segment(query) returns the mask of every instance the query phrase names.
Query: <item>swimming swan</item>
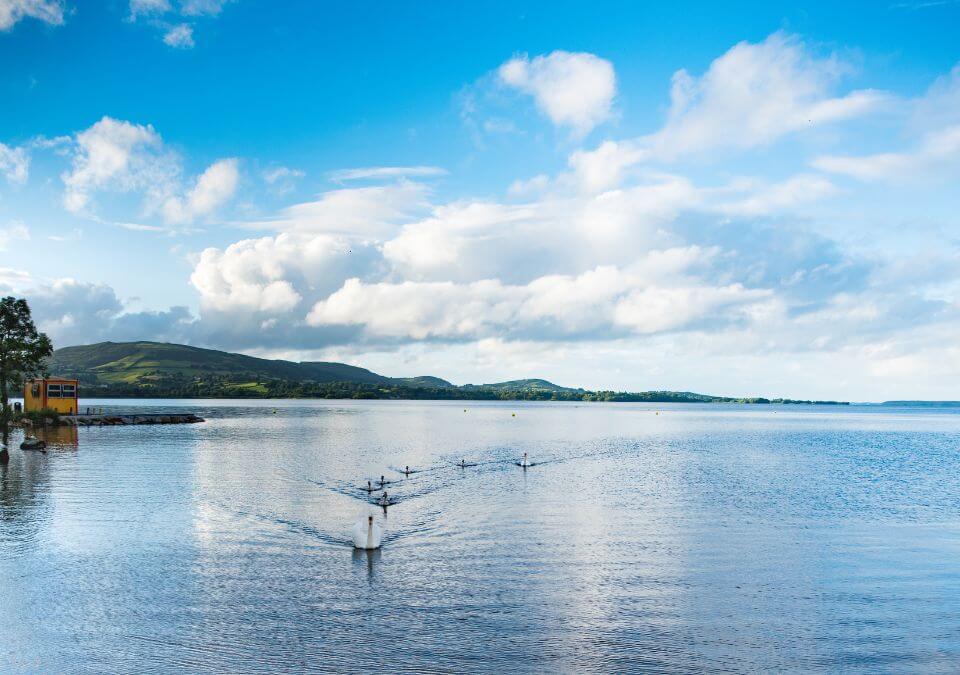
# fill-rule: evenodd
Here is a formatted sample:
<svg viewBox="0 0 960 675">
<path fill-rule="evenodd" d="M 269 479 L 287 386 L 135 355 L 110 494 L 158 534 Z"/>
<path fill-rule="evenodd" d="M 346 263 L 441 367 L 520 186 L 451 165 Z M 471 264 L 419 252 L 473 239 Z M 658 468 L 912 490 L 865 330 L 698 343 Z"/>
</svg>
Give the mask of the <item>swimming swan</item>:
<svg viewBox="0 0 960 675">
<path fill-rule="evenodd" d="M 378 503 L 385 508 L 390 504 L 389 498 L 387 493 L 388 492 L 384 491 L 379 499 Z"/>
<path fill-rule="evenodd" d="M 379 548 L 381 544 L 382 531 L 380 527 L 374 523 L 374 519 L 372 515 L 365 520 L 357 521 L 352 531 L 354 547 L 358 549 L 371 550 Z"/>
<path fill-rule="evenodd" d="M 525 452 L 521 461 L 516 463 L 519 466 L 526 468 L 533 465 L 528 461 L 528 454 Z"/>
</svg>

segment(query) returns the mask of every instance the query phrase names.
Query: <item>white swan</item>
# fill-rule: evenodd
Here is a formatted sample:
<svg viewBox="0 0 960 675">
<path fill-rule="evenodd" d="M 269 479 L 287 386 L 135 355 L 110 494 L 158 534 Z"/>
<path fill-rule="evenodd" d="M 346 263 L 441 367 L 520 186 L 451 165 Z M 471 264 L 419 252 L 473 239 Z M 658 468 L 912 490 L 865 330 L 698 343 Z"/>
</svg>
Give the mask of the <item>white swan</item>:
<svg viewBox="0 0 960 675">
<path fill-rule="evenodd" d="M 382 531 L 380 527 L 374 523 L 374 519 L 371 514 L 365 521 L 363 520 L 357 522 L 352 530 L 354 547 L 358 549 L 371 550 L 379 548 L 381 544 Z"/>
<path fill-rule="evenodd" d="M 520 467 L 526 468 L 530 466 L 530 464 L 528 461 L 528 454 L 525 452 L 521 461 L 519 464 Z"/>
<path fill-rule="evenodd" d="M 386 491 L 384 491 L 381 496 L 379 500 L 379 504 L 384 507 L 386 507 L 390 504 L 388 495 Z"/>
</svg>

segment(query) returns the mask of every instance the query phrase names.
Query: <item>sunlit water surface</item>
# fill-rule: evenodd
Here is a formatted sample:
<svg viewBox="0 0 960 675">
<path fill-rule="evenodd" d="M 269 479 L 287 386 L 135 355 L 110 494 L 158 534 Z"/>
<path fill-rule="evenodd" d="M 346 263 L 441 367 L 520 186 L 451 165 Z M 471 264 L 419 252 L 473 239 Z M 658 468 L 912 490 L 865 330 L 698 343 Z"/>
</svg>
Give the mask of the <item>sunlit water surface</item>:
<svg viewBox="0 0 960 675">
<path fill-rule="evenodd" d="M 960 417 L 955 410 L 682 405 L 251 401 L 145 401 L 138 410 L 196 411 L 206 424 L 57 430 L 46 454 L 18 450 L 20 435 L 11 437 L 11 462 L 0 470 L 0 672 L 539 671 L 565 672 L 822 670 L 956 672 L 960 667 Z M 349 539 L 351 525 L 371 512 L 386 528 L 382 551 L 354 552 Z M 395 505 L 380 510 L 359 487 L 383 475 Z M 537 465 L 525 470 L 513 464 L 525 451 Z M 406 477 L 396 471 L 406 465 L 419 472 Z"/>
</svg>

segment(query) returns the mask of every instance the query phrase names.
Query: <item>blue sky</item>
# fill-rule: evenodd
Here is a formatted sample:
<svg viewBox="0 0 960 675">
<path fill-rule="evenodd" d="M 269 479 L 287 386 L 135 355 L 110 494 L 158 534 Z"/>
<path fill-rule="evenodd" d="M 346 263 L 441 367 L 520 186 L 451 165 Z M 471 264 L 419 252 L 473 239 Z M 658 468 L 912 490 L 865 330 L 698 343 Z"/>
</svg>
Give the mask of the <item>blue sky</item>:
<svg viewBox="0 0 960 675">
<path fill-rule="evenodd" d="M 41 325 L 61 345 L 112 339 L 172 340 L 274 357 L 345 360 L 392 375 L 435 374 L 463 383 L 535 375 L 586 387 L 842 398 L 957 397 L 960 259 L 956 218 L 960 161 L 960 3 L 674 3 L 270 3 L 251 0 L 119 0 L 97 4 L 48 0 L 0 0 L 0 291 L 27 296 Z"/>
</svg>

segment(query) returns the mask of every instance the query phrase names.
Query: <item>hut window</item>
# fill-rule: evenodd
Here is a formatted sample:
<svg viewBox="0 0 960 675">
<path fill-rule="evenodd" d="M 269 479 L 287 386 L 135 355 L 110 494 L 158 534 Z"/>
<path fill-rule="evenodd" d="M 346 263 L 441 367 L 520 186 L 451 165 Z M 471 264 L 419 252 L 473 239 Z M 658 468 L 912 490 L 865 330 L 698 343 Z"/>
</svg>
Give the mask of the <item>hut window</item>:
<svg viewBox="0 0 960 675">
<path fill-rule="evenodd" d="M 40 388 L 39 384 L 35 383 L 33 383 L 31 387 L 31 396 L 37 399 L 40 395 Z"/>
<path fill-rule="evenodd" d="M 61 384 L 47 384 L 47 398 L 61 398 Z"/>
<path fill-rule="evenodd" d="M 75 385 L 69 384 L 62 385 L 61 394 L 62 398 L 74 398 L 76 395 L 76 389 Z"/>
</svg>

